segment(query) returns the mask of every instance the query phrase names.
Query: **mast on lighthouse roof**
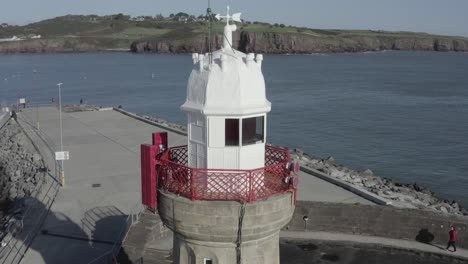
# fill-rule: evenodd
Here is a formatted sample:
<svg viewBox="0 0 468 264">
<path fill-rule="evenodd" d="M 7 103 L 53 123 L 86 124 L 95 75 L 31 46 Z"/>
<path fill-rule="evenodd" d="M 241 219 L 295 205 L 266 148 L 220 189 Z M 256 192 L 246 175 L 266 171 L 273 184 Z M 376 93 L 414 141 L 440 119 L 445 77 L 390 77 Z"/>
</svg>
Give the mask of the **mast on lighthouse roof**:
<svg viewBox="0 0 468 264">
<path fill-rule="evenodd" d="M 222 15 L 218 14 L 215 16 L 218 20 L 223 19 L 226 21 L 226 26 L 224 27 L 223 48 L 224 49 L 232 49 L 232 32 L 234 32 L 237 30 L 237 26 L 234 24 L 229 24 L 230 19 L 231 21 L 241 22 L 240 15 L 241 17 L 241 13 L 236 13 L 232 15 L 229 14 L 230 7 L 228 5 L 227 8 L 226 16 L 220 16 Z"/>
</svg>

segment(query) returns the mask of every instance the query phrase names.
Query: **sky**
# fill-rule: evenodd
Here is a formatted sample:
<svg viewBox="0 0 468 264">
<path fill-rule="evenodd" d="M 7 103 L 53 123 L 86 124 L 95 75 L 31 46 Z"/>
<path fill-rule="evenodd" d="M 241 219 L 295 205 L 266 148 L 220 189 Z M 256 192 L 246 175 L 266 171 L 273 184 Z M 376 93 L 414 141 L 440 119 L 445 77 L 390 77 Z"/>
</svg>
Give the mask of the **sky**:
<svg viewBox="0 0 468 264">
<path fill-rule="evenodd" d="M 211 7 L 215 13 L 225 13 L 225 6 L 230 4 L 232 12 L 242 12 L 242 18 L 247 20 L 326 29 L 366 29 L 379 30 L 425 32 L 446 35 L 468 36 L 468 0 L 324 0 L 211 0 Z M 208 0 L 77 0 L 0 0 L 0 23 L 4 22 L 12 24 L 26 24 L 48 18 L 69 14 L 94 14 L 103 15 L 119 13 L 129 14 L 133 16 L 162 14 L 167 17 L 170 13 L 184 12 L 196 15 L 205 14 Z"/>
</svg>

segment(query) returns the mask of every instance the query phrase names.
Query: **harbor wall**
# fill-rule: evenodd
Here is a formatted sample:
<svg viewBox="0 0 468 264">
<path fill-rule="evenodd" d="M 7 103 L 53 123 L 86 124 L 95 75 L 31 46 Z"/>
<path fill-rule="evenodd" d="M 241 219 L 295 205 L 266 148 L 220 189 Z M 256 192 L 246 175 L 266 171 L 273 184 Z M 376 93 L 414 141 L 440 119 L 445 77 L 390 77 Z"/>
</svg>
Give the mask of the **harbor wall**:
<svg viewBox="0 0 468 264">
<path fill-rule="evenodd" d="M 296 207 L 293 217 L 289 224 L 284 228 L 290 231 L 320 231 L 375 236 L 416 241 L 445 245 L 448 241 L 448 233 L 452 224 L 457 228 L 458 236 L 457 246 L 464 248 L 468 248 L 468 218 L 464 217 L 418 209 L 405 209 L 388 206 L 378 206 L 355 204 L 328 203 L 307 201 L 298 201 Z M 303 220 L 306 215 L 309 221 Z"/>
<path fill-rule="evenodd" d="M 7 123 L 10 118 L 10 114 L 8 113 L 4 113 L 0 112 L 0 129 L 4 127 L 3 126 Z"/>
</svg>

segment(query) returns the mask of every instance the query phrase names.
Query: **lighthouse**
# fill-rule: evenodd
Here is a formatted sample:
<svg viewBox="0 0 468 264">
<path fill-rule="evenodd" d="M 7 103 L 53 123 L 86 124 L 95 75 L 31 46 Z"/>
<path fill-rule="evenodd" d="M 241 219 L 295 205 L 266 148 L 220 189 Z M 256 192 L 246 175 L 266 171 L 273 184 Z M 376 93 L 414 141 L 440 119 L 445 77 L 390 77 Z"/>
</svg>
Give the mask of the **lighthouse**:
<svg viewBox="0 0 468 264">
<path fill-rule="evenodd" d="M 240 21 L 240 14 L 229 15 L 229 7 L 226 16 L 216 16 L 226 20 L 222 49 L 206 54 L 192 54 L 193 68 L 188 81 L 186 99 L 180 108 L 187 114 L 187 146 L 168 148 L 166 133 L 153 134 L 153 145 L 142 145 L 142 187 L 143 203 L 160 215 L 164 224 L 174 232 L 173 261 L 178 264 L 279 264 L 279 230 L 290 221 L 295 207 L 297 188 L 297 177 L 287 149 L 272 146 L 266 143 L 267 128 L 267 115 L 271 110 L 271 103 L 267 100 L 265 82 L 262 70 L 263 56 L 259 54 L 246 54 L 234 49 L 232 45 L 232 34 L 237 28 L 231 21 Z"/>
<path fill-rule="evenodd" d="M 217 16 L 226 19 L 222 49 L 206 55 L 202 54 L 192 54 L 193 63 L 197 66 L 192 70 L 188 83 L 186 101 L 180 108 L 187 113 L 188 123 L 188 138 L 189 166 L 200 168 L 253 169 L 264 166 L 265 145 L 267 113 L 271 111 L 271 103 L 267 100 L 265 92 L 265 82 L 261 69 L 263 58 L 261 54 L 245 54 L 232 48 L 232 32 L 236 30 L 236 24 L 229 25 L 230 18 L 238 18 L 240 14 L 229 15 L 229 12 L 225 17 Z"/>
</svg>

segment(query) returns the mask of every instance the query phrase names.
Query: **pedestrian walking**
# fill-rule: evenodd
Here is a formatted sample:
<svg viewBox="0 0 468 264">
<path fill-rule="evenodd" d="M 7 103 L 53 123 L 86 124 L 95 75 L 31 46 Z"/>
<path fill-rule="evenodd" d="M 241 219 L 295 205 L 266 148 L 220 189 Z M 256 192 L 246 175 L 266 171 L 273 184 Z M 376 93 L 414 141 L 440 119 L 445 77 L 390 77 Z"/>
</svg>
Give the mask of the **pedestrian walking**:
<svg viewBox="0 0 468 264">
<path fill-rule="evenodd" d="M 81 98 L 80 101 L 80 105 L 84 104 L 83 103 L 83 98 Z"/>
<path fill-rule="evenodd" d="M 453 253 L 454 252 L 456 252 L 456 247 L 457 233 L 456 228 L 453 226 L 452 226 L 450 231 L 449 232 L 449 241 L 447 247 L 447 249 L 448 251 L 451 245 L 454 249 Z"/>
</svg>

